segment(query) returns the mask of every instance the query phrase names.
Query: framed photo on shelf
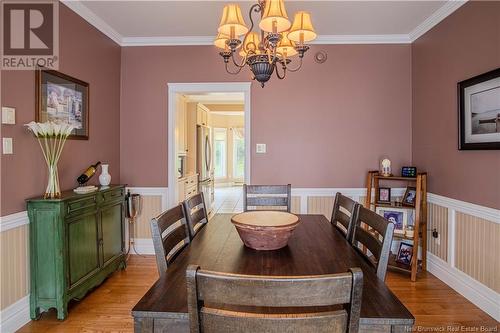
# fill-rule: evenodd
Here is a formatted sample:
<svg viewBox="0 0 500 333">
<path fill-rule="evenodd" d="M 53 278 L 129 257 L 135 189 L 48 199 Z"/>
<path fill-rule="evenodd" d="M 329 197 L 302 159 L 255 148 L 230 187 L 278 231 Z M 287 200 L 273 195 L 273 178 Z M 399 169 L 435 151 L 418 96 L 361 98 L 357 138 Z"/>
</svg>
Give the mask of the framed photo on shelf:
<svg viewBox="0 0 500 333">
<path fill-rule="evenodd" d="M 405 206 L 415 207 L 416 195 L 416 188 L 414 187 L 407 187 L 404 195 L 402 200 L 402 204 Z"/>
<path fill-rule="evenodd" d="M 394 233 L 403 235 L 405 231 L 405 228 L 408 223 L 408 213 L 407 209 L 388 207 L 376 207 L 376 213 L 382 216 L 390 222 L 394 223 Z"/>
<path fill-rule="evenodd" d="M 379 187 L 378 190 L 378 203 L 391 203 L 391 188 L 385 187 Z"/>
<path fill-rule="evenodd" d="M 459 142 L 459 150 L 484 150 L 489 149 L 500 150 L 500 68 L 488 72 L 460 82 L 458 84 Z"/>
<path fill-rule="evenodd" d="M 413 255 L 413 245 L 408 243 L 402 242 L 401 241 L 399 248 L 395 261 L 402 264 L 409 265 L 410 265 Z"/>
<path fill-rule="evenodd" d="M 50 121 L 71 123 L 75 128 L 72 134 L 67 138 L 72 139 L 80 139 L 87 140 L 89 136 L 89 84 L 85 82 L 54 70 L 36 70 L 36 109 L 35 120 L 38 122 L 45 122 Z"/>
</svg>

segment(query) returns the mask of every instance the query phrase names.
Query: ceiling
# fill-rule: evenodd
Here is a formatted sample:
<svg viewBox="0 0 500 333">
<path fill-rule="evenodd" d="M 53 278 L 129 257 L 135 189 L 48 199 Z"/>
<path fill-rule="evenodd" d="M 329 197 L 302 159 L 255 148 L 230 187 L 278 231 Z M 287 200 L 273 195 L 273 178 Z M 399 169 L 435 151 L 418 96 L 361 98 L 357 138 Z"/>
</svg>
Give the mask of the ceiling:
<svg viewBox="0 0 500 333">
<path fill-rule="evenodd" d="M 142 1 L 119 0 L 109 1 L 74 1 L 66 0 L 65 4 L 122 46 L 147 45 L 202 45 L 211 44 L 219 22 L 223 6 L 228 1 Z M 319 36 L 316 42 L 324 44 L 349 43 L 410 43 L 462 5 L 464 1 L 299 1 L 285 0 L 288 16 L 293 20 L 293 13 L 299 10 L 305 10 L 311 12 L 314 24 Z M 242 8 L 242 12 L 246 22 L 249 26 L 248 9 L 257 1 L 238 1 Z"/>
</svg>

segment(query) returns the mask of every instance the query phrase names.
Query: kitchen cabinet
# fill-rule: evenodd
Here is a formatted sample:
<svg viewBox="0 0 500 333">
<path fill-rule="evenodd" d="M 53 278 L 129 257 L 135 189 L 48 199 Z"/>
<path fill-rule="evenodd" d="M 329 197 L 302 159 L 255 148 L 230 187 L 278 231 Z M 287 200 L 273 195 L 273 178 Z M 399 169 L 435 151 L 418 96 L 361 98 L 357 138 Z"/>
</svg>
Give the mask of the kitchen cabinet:
<svg viewBox="0 0 500 333">
<path fill-rule="evenodd" d="M 179 179 L 178 182 L 178 195 L 179 201 L 182 201 L 198 193 L 198 174 L 193 174 Z"/>
<path fill-rule="evenodd" d="M 67 315 L 67 305 L 71 299 L 80 299 L 90 290 L 103 282 L 106 277 L 119 268 L 125 268 L 125 249 L 124 234 L 125 212 L 125 187 L 121 185 L 113 185 L 88 194 L 77 194 L 72 191 L 63 192 L 60 199 L 51 199 L 35 198 L 27 201 L 29 219 L 30 253 L 30 275 L 31 281 L 30 304 L 30 315 L 32 319 L 38 319 L 41 311 L 56 307 L 58 319 L 65 319 Z"/>
<path fill-rule="evenodd" d="M 207 108 L 202 104 L 198 103 L 197 106 L 197 125 L 208 126 L 209 126 L 210 120 L 209 109 Z"/>
</svg>

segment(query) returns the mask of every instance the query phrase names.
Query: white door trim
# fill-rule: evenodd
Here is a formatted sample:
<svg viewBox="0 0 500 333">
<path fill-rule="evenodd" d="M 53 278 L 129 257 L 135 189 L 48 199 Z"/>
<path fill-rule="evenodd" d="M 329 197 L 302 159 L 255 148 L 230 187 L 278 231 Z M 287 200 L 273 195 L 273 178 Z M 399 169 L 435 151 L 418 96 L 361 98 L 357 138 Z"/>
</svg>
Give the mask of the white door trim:
<svg viewBox="0 0 500 333">
<path fill-rule="evenodd" d="M 240 92 L 244 93 L 245 138 L 245 182 L 250 183 L 251 132 L 251 101 L 250 97 L 251 87 L 251 82 L 228 82 L 226 83 L 168 83 L 168 132 L 167 136 L 168 148 L 167 159 L 168 157 L 168 207 L 172 207 L 177 204 L 177 174 L 175 171 L 175 164 L 177 153 L 177 145 L 175 141 L 176 107 L 176 101 L 175 94 L 182 93 L 219 92 Z"/>
</svg>

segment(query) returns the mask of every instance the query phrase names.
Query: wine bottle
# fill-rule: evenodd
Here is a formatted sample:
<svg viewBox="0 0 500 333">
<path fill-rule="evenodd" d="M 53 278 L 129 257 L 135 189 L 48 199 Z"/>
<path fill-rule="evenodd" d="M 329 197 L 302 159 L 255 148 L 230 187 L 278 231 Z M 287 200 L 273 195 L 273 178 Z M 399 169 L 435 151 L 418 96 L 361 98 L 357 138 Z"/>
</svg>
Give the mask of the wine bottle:
<svg viewBox="0 0 500 333">
<path fill-rule="evenodd" d="M 96 172 L 97 168 L 101 163 L 99 160 L 96 164 L 92 165 L 91 165 L 77 178 L 77 182 L 81 185 L 84 185 Z"/>
</svg>

